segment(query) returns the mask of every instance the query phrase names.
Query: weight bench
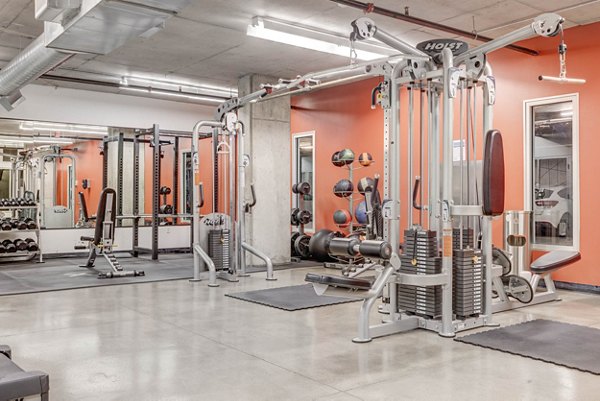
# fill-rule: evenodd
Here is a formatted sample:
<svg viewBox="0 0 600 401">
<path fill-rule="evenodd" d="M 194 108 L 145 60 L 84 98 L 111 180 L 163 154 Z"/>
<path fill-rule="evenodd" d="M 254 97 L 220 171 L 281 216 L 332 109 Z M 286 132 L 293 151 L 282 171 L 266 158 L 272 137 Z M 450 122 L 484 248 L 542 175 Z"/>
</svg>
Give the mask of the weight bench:
<svg viewBox="0 0 600 401">
<path fill-rule="evenodd" d="M 27 372 L 22 369 L 12 361 L 11 348 L 5 345 L 0 345 L 0 401 L 20 400 L 26 397 L 35 396 L 40 396 L 41 400 L 45 401 L 49 400 L 49 377 L 47 373 L 38 371 L 33 371 Z"/>
<path fill-rule="evenodd" d="M 530 301 L 522 303 L 509 299 L 502 283 L 500 274 L 494 274 L 493 281 L 493 289 L 498 295 L 498 299 L 493 305 L 493 312 L 498 312 L 541 303 L 560 300 L 551 276 L 552 273 L 581 259 L 580 253 L 576 251 L 564 251 L 558 250 L 549 252 L 532 262 L 529 270 L 520 274 L 521 280 L 526 280 L 529 284 L 533 293 Z M 546 288 L 546 291 L 538 291 L 538 287 L 541 280 L 543 280 Z M 496 271 L 501 268 L 495 266 Z"/>
<path fill-rule="evenodd" d="M 76 246 L 75 249 L 85 249 L 89 248 L 88 262 L 80 267 L 93 268 L 95 261 L 98 252 L 102 254 L 109 264 L 111 268 L 111 272 L 102 272 L 98 274 L 98 278 L 130 277 L 137 276 L 145 276 L 144 271 L 130 270 L 124 270 L 112 252 L 114 241 L 114 237 L 116 218 L 116 194 L 113 188 L 105 188 L 101 194 L 95 219 L 96 223 L 94 237 L 82 236 L 80 240 L 88 243 L 88 246 Z"/>
</svg>

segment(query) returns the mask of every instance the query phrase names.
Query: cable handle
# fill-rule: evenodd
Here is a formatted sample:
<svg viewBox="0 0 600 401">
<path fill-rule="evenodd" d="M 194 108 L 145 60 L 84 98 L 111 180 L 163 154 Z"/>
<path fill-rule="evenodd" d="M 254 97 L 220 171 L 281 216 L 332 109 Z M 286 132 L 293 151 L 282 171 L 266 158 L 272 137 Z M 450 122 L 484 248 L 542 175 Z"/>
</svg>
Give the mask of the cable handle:
<svg viewBox="0 0 600 401">
<path fill-rule="evenodd" d="M 250 186 L 252 199 L 252 202 L 248 204 L 248 208 L 251 208 L 255 206 L 257 201 L 255 191 L 254 185 L 253 182 Z"/>
<path fill-rule="evenodd" d="M 200 183 L 199 186 L 199 192 L 200 198 L 199 203 L 199 207 L 203 207 L 204 205 L 205 199 L 204 201 L 204 196 L 203 183 Z"/>
<path fill-rule="evenodd" d="M 418 194 L 420 189 L 420 185 L 421 179 L 418 175 L 415 179 L 415 182 L 413 187 L 412 196 L 412 200 L 413 208 L 417 210 L 422 210 L 422 205 L 419 205 L 417 201 Z"/>
</svg>

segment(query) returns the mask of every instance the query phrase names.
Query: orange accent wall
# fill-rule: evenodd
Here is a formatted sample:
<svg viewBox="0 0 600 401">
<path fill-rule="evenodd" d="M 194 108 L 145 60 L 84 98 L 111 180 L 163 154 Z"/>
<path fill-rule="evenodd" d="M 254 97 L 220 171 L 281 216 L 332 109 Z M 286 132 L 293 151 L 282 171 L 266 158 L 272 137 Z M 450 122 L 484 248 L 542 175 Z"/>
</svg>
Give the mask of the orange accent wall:
<svg viewBox="0 0 600 401">
<path fill-rule="evenodd" d="M 600 80 L 597 73 L 597 56 L 600 52 L 600 23 L 565 30 L 565 39 L 568 46 L 568 76 L 588 79 L 586 85 L 564 85 L 538 81 L 538 75 L 557 75 L 559 70 L 557 50 L 559 38 L 536 38 L 520 43 L 541 52 L 539 56 L 533 57 L 507 50 L 500 50 L 489 55 L 497 85 L 497 99 L 494 111 L 494 126 L 503 133 L 507 182 L 505 210 L 524 209 L 523 100 L 579 92 L 580 118 L 580 205 L 581 261 L 559 271 L 553 276 L 558 280 L 583 284 L 600 285 L 600 269 L 596 268 L 600 256 L 600 248 L 596 244 L 596 232 L 600 223 L 600 215 L 597 208 L 600 190 L 593 173 L 599 166 L 597 161 L 600 148 L 600 137 L 595 134 L 598 120 L 595 114 L 600 97 Z M 383 111 L 370 109 L 370 92 L 379 80 L 373 79 L 292 98 L 291 133 L 316 130 L 315 159 L 316 212 L 315 221 L 316 228 L 336 228 L 332 220 L 332 214 L 336 209 L 345 207 L 346 201 L 336 198 L 332 193 L 332 186 L 346 173 L 330 164 L 332 152 L 350 146 L 357 154 L 368 150 L 377 162 L 374 166 L 357 172 L 355 181 L 366 174 L 382 173 Z M 502 245 L 502 220 L 494 222 L 495 244 Z M 401 189 L 406 192 L 406 165 L 402 162 Z M 401 214 L 405 215 L 407 196 L 402 196 Z M 400 149 L 406 149 L 406 137 L 404 128 Z"/>
<path fill-rule="evenodd" d="M 364 176 L 372 177 L 376 172 L 383 176 L 383 113 L 381 109 L 371 110 L 370 105 L 370 94 L 372 89 L 381 80 L 373 79 L 349 85 L 341 86 L 316 92 L 314 94 L 292 97 L 291 130 L 292 134 L 315 130 L 315 142 L 314 146 L 315 156 L 314 176 L 315 184 L 315 213 L 314 220 L 316 229 L 328 228 L 332 230 L 339 230 L 333 221 L 333 213 L 338 209 L 348 209 L 348 200 L 336 197 L 333 193 L 333 187 L 338 180 L 349 177 L 347 169 L 334 166 L 331 162 L 331 157 L 334 152 L 346 148 L 351 148 L 357 157 L 361 152 L 370 152 L 376 162 L 370 166 L 354 171 L 354 185 Z M 355 195 L 355 206 L 363 198 Z"/>
</svg>

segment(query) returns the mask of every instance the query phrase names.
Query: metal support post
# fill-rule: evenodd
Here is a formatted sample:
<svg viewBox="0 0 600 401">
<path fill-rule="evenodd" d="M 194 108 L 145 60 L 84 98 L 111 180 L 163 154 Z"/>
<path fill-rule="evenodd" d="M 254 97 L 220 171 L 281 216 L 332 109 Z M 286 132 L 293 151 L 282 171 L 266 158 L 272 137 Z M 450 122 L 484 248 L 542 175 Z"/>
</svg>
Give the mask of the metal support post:
<svg viewBox="0 0 600 401">
<path fill-rule="evenodd" d="M 151 242 L 152 260 L 157 260 L 159 252 L 159 235 L 158 231 L 159 227 L 159 212 L 160 196 L 159 192 L 160 182 L 161 160 L 160 130 L 158 125 L 154 123 L 152 130 L 153 140 L 152 138 L 153 148 L 153 161 L 152 196 L 152 237 Z"/>
<path fill-rule="evenodd" d="M 123 215 L 123 164 L 124 142 L 124 135 L 121 131 L 118 136 L 117 149 L 117 161 L 118 165 L 117 170 L 117 197 L 116 201 L 117 209 L 117 215 Z M 122 225 L 122 221 L 117 221 L 117 225 L 120 226 Z"/>
<path fill-rule="evenodd" d="M 442 275 L 446 276 L 445 284 L 442 285 L 442 323 L 439 334 L 444 337 L 451 337 L 455 336 L 455 331 L 453 325 L 453 282 L 452 278 L 453 252 L 453 240 L 452 236 L 453 232 L 451 210 L 452 202 L 453 142 L 453 100 L 451 92 L 450 81 L 453 65 L 452 51 L 447 48 L 442 51 L 443 63 L 443 80 L 444 84 L 443 97 L 443 144 L 442 148 L 443 154 L 442 177 L 442 201 L 441 206 L 442 226 Z"/>
</svg>

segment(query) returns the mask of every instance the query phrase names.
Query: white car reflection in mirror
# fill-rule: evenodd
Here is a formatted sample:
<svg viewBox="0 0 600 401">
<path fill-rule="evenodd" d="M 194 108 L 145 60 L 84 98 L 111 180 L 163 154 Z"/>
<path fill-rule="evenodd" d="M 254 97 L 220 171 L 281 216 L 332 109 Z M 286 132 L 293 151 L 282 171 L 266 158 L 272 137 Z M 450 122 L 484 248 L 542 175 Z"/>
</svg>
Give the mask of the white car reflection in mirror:
<svg viewBox="0 0 600 401">
<path fill-rule="evenodd" d="M 547 236 L 572 237 L 572 227 L 573 223 L 572 212 L 572 192 L 570 186 L 563 185 L 558 186 L 536 189 L 536 197 L 534 203 L 534 217 L 536 233 Z"/>
</svg>

